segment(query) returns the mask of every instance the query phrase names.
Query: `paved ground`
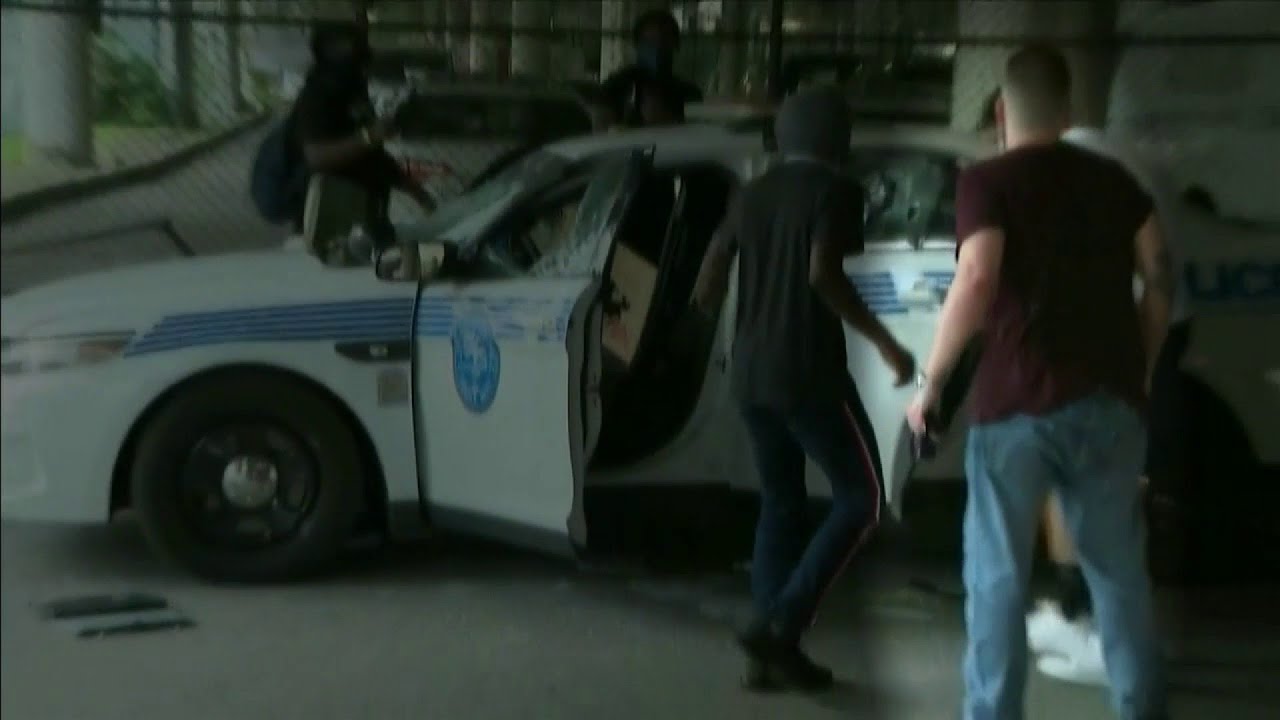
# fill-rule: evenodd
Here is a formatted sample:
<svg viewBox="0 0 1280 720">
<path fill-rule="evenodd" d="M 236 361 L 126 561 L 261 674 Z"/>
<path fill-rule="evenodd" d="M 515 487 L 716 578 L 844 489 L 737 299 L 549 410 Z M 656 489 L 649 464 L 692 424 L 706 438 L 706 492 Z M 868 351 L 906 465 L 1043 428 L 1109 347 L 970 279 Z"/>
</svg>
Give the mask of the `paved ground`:
<svg viewBox="0 0 1280 720">
<path fill-rule="evenodd" d="M 954 562 L 923 566 L 883 560 L 881 570 L 846 579 L 833 597 L 810 644 L 816 655 L 840 668 L 842 688 L 822 698 L 748 696 L 736 688 L 739 660 L 728 640 L 728 622 L 745 608 L 745 581 L 736 576 L 662 577 L 589 573 L 520 554 L 456 543 L 405 547 L 359 559 L 347 573 L 313 584 L 266 588 L 212 587 L 153 563 L 130 523 L 103 529 L 69 530 L 4 523 L 0 528 L 0 715 L 18 720 L 280 719 L 341 720 L 560 718 L 898 718 L 940 720 L 952 717 L 959 697 L 960 605 L 955 595 L 913 590 L 909 580 L 924 577 L 945 588 L 957 586 Z M 156 231 L 137 231 L 90 242 L 74 241 L 90 233 L 168 217 L 192 247 L 202 253 L 269 246 L 279 232 L 255 220 L 243 186 L 256 137 L 250 136 L 162 180 L 70 204 L 3 227 L 0 283 L 6 290 L 72 272 L 176 254 L 172 242 Z M 1164 595 L 1166 614 L 1180 630 L 1173 648 L 1179 719 L 1235 720 L 1274 717 L 1280 664 L 1280 590 Z M 163 594 L 197 622 L 191 630 L 87 640 L 40 618 L 39 605 L 57 597 L 134 589 Z M 1102 693 L 1033 679 L 1028 698 L 1030 720 L 1083 720 L 1108 717 Z"/>
<path fill-rule="evenodd" d="M 961 636 L 958 600 L 907 588 L 908 572 L 891 568 L 844 582 L 825 611 L 811 645 L 814 653 L 839 667 L 843 686 L 825 697 L 755 697 L 737 689 L 738 658 L 728 640 L 727 620 L 745 607 L 743 579 L 730 576 L 654 577 L 598 575 L 507 551 L 456 543 L 408 546 L 358 559 L 350 571 L 328 580 L 288 587 L 248 588 L 204 586 L 151 561 L 131 524 L 104 529 L 71 530 L 4 524 L 0 632 L 0 713 L 15 720 L 285 719 L 428 718 L 447 720 L 538 718 L 900 718 L 940 720 L 953 716 L 959 685 L 957 668 Z M 1279 595 L 1233 593 L 1197 607 L 1195 632 L 1180 639 L 1175 670 L 1180 718 L 1230 720 L 1274 717 L 1274 678 L 1280 675 L 1280 644 L 1274 612 Z M 77 640 L 68 629 L 40 619 L 38 605 L 54 598 L 116 590 L 160 592 L 198 623 L 194 629 L 92 640 Z M 1037 720 L 1108 718 L 1102 692 L 1032 679 L 1028 717 Z M 919 570 L 942 584 L 954 583 L 953 572 Z"/>
<path fill-rule="evenodd" d="M 138 128 L 99 126 L 94 129 L 97 164 L 92 168 L 78 168 L 54 161 L 33 157 L 20 137 L 5 136 L 3 142 L 3 160 L 0 164 L 0 193 L 6 199 L 54 185 L 86 179 L 100 174 L 116 172 L 133 166 L 150 164 L 190 147 L 220 132 L 221 128 L 190 130 L 175 128 Z"/>
<path fill-rule="evenodd" d="M 4 222 L 0 245 L 0 287 L 4 292 L 57 277 L 120 264 L 175 257 L 178 252 L 171 240 L 155 230 L 137 230 L 139 226 L 168 220 L 197 254 L 261 248 L 282 241 L 282 230 L 261 222 L 251 206 L 247 187 L 252 156 L 266 128 L 252 132 L 158 180 L 124 187 L 93 197 L 53 207 L 16 222 Z M 108 236 L 87 240 L 86 236 L 104 234 Z"/>
</svg>

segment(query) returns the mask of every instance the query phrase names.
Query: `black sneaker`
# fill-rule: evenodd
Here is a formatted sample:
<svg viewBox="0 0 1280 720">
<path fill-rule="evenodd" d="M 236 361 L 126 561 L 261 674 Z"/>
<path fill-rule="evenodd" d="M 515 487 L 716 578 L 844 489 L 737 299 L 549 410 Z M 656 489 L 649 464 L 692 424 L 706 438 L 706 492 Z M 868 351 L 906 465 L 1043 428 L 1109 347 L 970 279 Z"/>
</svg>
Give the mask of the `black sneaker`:
<svg viewBox="0 0 1280 720">
<path fill-rule="evenodd" d="M 782 683 L 789 687 L 809 692 L 829 690 L 834 684 L 834 675 L 832 670 L 813 661 L 798 646 L 780 647 L 776 653 L 767 663 L 771 673 L 777 676 Z"/>
<path fill-rule="evenodd" d="M 767 625 L 755 623 L 736 634 L 738 643 L 750 661 L 766 664 L 769 659 L 775 654 L 778 648 L 778 642 L 770 631 Z"/>
<path fill-rule="evenodd" d="M 768 663 L 754 659 L 748 659 L 746 669 L 741 683 L 745 689 L 752 692 L 765 693 L 777 692 L 785 688 L 776 673 Z"/>
<path fill-rule="evenodd" d="M 834 685 L 834 676 L 831 670 L 812 661 L 797 645 L 784 642 L 766 627 L 754 624 L 738 634 L 738 642 L 748 659 L 747 675 L 744 679 L 744 685 L 753 690 L 777 689 L 795 689 L 803 691 L 820 691 L 828 689 Z"/>
</svg>

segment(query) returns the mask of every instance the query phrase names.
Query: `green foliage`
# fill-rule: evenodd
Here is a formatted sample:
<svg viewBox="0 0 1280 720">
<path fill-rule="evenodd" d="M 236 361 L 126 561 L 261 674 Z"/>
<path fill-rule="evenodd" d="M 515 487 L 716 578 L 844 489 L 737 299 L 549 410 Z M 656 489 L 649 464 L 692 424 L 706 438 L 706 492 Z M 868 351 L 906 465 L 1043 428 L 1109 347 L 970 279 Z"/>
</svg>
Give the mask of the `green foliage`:
<svg viewBox="0 0 1280 720">
<path fill-rule="evenodd" d="M 279 78 L 274 74 L 255 69 L 250 69 L 249 74 L 250 87 L 248 99 L 253 106 L 260 109 L 273 109 L 279 107 L 283 102 L 281 96 Z"/>
<path fill-rule="evenodd" d="M 98 35 L 92 46 L 94 123 L 138 127 L 173 125 L 175 115 L 169 91 L 154 64 L 130 49 L 117 34 L 108 31 Z"/>
</svg>

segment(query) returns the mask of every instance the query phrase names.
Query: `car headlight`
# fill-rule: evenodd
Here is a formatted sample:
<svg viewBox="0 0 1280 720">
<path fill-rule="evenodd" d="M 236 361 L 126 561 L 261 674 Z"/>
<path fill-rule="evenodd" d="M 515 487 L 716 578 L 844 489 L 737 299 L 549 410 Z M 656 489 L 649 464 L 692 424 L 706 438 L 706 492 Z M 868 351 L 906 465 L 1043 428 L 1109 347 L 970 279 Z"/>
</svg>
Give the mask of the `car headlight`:
<svg viewBox="0 0 1280 720">
<path fill-rule="evenodd" d="M 120 356 L 133 338 L 133 333 L 103 333 L 90 335 L 21 338 L 3 338 L 0 342 L 0 370 L 5 376 L 21 374 L 49 372 L 96 364 L 114 359 Z"/>
</svg>

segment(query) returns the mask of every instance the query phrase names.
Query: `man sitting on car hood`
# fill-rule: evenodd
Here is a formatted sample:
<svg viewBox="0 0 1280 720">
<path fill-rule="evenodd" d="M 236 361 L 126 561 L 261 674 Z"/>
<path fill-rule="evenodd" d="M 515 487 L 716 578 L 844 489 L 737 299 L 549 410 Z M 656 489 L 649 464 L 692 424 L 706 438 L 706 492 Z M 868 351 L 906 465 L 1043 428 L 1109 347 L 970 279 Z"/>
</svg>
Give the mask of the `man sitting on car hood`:
<svg viewBox="0 0 1280 720">
<path fill-rule="evenodd" d="M 396 241 L 388 214 L 391 189 L 398 188 L 410 195 L 426 210 L 434 208 L 434 202 L 422 187 L 409 176 L 381 145 L 395 132 L 395 116 L 377 117 L 370 101 L 367 76 L 371 54 L 367 36 L 356 23 L 325 22 L 314 27 L 312 42 L 314 64 L 289 118 L 288 139 L 294 155 L 303 159 L 309 172 L 329 174 L 357 184 L 369 194 L 364 228 L 379 248 L 385 249 Z M 414 248 L 406 248 L 406 261 Z"/>
</svg>

